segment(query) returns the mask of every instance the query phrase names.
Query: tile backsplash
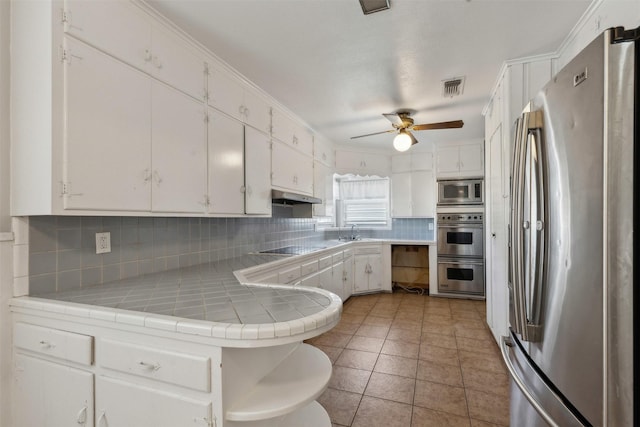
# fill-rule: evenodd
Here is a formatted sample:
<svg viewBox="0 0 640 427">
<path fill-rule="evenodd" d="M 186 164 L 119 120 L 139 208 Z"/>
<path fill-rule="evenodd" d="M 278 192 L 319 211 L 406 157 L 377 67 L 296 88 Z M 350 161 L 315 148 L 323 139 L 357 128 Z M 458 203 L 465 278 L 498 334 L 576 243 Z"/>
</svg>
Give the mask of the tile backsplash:
<svg viewBox="0 0 640 427">
<path fill-rule="evenodd" d="M 291 245 L 312 245 L 318 241 L 338 238 L 338 231 L 315 231 L 316 220 L 312 219 L 276 218 L 202 218 L 148 217 L 92 217 L 36 216 L 29 218 L 29 294 L 33 295 L 74 289 L 171 269 L 227 259 L 257 251 Z M 432 219 L 394 219 L 392 230 L 360 230 L 359 234 L 364 237 L 433 240 Z M 95 254 L 95 235 L 99 232 L 111 232 L 111 253 Z M 341 234 L 346 234 L 350 231 L 344 228 Z"/>
</svg>

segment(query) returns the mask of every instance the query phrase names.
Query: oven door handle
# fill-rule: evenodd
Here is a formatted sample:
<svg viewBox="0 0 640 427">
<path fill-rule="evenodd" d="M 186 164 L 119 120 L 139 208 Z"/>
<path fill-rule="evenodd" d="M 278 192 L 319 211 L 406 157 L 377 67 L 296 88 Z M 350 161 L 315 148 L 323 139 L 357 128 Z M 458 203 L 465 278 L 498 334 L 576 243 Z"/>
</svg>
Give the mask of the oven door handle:
<svg viewBox="0 0 640 427">
<path fill-rule="evenodd" d="M 438 224 L 438 228 L 445 229 L 459 229 L 464 228 L 477 229 L 481 229 L 483 228 L 483 224 L 479 223 L 466 223 L 464 224 Z"/>
</svg>

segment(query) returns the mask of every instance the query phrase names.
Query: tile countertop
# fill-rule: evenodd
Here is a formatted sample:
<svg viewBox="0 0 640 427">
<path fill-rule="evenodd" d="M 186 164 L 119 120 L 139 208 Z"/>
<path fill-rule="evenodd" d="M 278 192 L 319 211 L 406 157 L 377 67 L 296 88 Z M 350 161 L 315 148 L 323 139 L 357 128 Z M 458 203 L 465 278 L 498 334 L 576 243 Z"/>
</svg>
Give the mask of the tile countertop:
<svg viewBox="0 0 640 427">
<path fill-rule="evenodd" d="M 309 334 L 316 330 L 321 334 L 329 326 L 333 326 L 339 321 L 342 303 L 338 296 L 325 290 L 314 288 L 300 288 L 287 285 L 263 284 L 241 284 L 233 272 L 271 262 L 290 261 L 292 257 L 281 258 L 270 255 L 250 254 L 240 257 L 152 274 L 71 291 L 13 298 L 10 303 L 12 307 L 47 311 L 157 329 L 202 335 L 229 340 L 253 340 L 290 337 Z M 364 239 L 354 243 L 372 243 L 432 245 L 436 242 L 386 239 Z M 317 253 L 351 245 L 355 242 L 323 241 L 318 244 L 324 248 Z"/>
</svg>

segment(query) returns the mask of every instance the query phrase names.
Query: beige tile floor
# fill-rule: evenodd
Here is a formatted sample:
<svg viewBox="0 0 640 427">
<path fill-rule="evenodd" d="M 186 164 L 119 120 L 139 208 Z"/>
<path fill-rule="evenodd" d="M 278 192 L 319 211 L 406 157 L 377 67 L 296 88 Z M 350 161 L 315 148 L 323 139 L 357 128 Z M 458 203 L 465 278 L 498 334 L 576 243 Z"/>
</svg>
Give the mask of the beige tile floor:
<svg viewBox="0 0 640 427">
<path fill-rule="evenodd" d="M 333 373 L 328 389 L 318 400 L 329 413 L 333 426 L 406 427 L 476 427 L 509 426 L 509 388 L 508 375 L 497 346 L 485 322 L 485 302 L 439 298 L 395 292 L 394 293 L 352 297 L 345 303 L 341 321 L 334 329 L 309 341 L 327 354 L 333 363 Z"/>
</svg>

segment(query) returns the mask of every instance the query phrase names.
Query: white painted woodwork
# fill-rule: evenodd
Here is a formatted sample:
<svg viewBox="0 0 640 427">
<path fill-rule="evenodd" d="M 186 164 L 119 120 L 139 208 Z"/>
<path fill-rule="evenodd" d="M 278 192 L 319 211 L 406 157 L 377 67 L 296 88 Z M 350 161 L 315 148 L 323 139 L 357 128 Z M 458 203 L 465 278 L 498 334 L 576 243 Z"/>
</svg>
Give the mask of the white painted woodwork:
<svg viewBox="0 0 640 427">
<path fill-rule="evenodd" d="M 330 291 L 334 293 L 340 297 L 342 301 L 345 301 L 346 299 L 344 288 L 344 283 L 345 279 L 344 272 L 344 262 L 345 261 L 341 260 L 332 266 L 332 281 Z M 339 254 L 342 256 L 342 253 Z"/>
<path fill-rule="evenodd" d="M 430 151 L 425 151 L 423 152 L 415 152 L 411 153 L 411 170 L 415 171 L 418 170 L 433 170 L 433 153 Z"/>
<path fill-rule="evenodd" d="M 313 186 L 314 196 L 321 199 L 323 203 L 315 204 L 313 206 L 313 212 L 314 216 L 325 216 L 329 215 L 328 207 L 330 207 L 333 202 L 333 176 L 334 172 L 332 168 L 314 159 L 313 172 Z"/>
<path fill-rule="evenodd" d="M 16 322 L 14 326 L 13 343 L 16 348 L 84 365 L 91 365 L 93 362 L 93 337 L 88 335 L 79 334 L 20 322 Z"/>
<path fill-rule="evenodd" d="M 335 164 L 335 154 L 333 144 L 328 140 L 320 135 L 314 135 L 314 160 L 330 168 L 334 168 Z"/>
<path fill-rule="evenodd" d="M 315 258 L 313 261 L 306 262 L 301 265 L 301 276 L 306 276 L 310 274 L 314 273 L 318 271 L 318 262 Z"/>
<path fill-rule="evenodd" d="M 435 194 L 436 182 L 432 170 L 417 170 L 411 172 L 393 173 L 391 177 L 391 211 L 392 217 L 434 217 L 436 206 Z"/>
<path fill-rule="evenodd" d="M 272 136 L 278 140 L 283 142 L 308 156 L 313 156 L 313 136 L 306 128 L 287 114 L 279 109 L 274 107 L 272 111 Z"/>
<path fill-rule="evenodd" d="M 65 38 L 65 44 L 69 60 L 65 62 L 65 101 L 67 113 L 65 117 L 64 178 L 65 187 L 64 209 L 148 211 L 151 206 L 151 107 L 151 81 L 145 75 L 98 51 L 70 38 Z"/>
<path fill-rule="evenodd" d="M 22 426 L 56 427 L 63 426 L 77 426 L 90 427 L 94 426 L 94 375 L 90 372 L 40 359 L 19 353 L 15 353 L 13 361 L 13 404 L 12 409 L 13 425 L 17 427 Z"/>
<path fill-rule="evenodd" d="M 275 417 L 287 414 L 295 410 L 306 406 L 323 392 L 328 384 L 332 371 L 331 362 L 324 352 L 308 344 L 301 344 L 273 370 L 258 382 L 249 393 L 237 401 L 226 411 L 225 418 L 234 421 L 253 421 Z"/>
<path fill-rule="evenodd" d="M 391 165 L 392 173 L 396 173 L 409 172 L 412 170 L 412 158 L 411 154 L 405 154 L 395 155 L 391 157 Z"/>
<path fill-rule="evenodd" d="M 327 256 L 324 256 L 320 257 L 318 261 L 320 271 L 332 265 L 332 256 L 330 255 Z"/>
<path fill-rule="evenodd" d="M 206 356 L 195 355 L 177 352 L 108 339 L 103 339 L 98 342 L 99 347 L 97 351 L 100 356 L 98 363 L 102 367 L 121 372 L 185 387 L 200 391 L 207 392 L 211 391 L 211 379 L 210 358 Z"/>
<path fill-rule="evenodd" d="M 244 179 L 246 188 L 245 197 L 245 214 L 255 214 L 270 215 L 272 209 L 271 186 L 271 143 L 268 136 L 250 127 L 245 126 L 244 133 L 245 142 L 244 157 Z"/>
<path fill-rule="evenodd" d="M 157 212 L 203 213 L 206 209 L 207 183 L 207 144 L 205 114 L 203 104 L 161 83 L 154 82 L 152 88 L 152 165 L 153 169 L 151 177 L 152 197 L 152 211 Z"/>
<path fill-rule="evenodd" d="M 451 178 L 480 177 L 484 176 L 484 156 L 482 142 L 462 145 L 457 146 L 445 145 L 439 146 L 436 151 L 437 161 L 437 178 Z"/>
<path fill-rule="evenodd" d="M 411 172 L 402 172 L 400 173 L 393 173 L 391 176 L 391 217 L 412 217 L 412 176 Z"/>
<path fill-rule="evenodd" d="M 277 141 L 273 141 L 272 150 L 272 175 L 271 182 L 274 187 L 291 190 L 309 195 L 313 194 L 313 158 L 294 149 L 290 145 Z"/>
<path fill-rule="evenodd" d="M 333 287 L 333 270 L 331 266 L 321 269 L 318 275 L 318 283 L 317 287 L 326 290 L 330 291 Z"/>
<path fill-rule="evenodd" d="M 271 130 L 271 108 L 268 102 L 251 88 L 248 87 L 236 77 L 232 75 L 224 68 L 218 65 L 211 65 L 209 69 L 208 82 L 208 99 L 210 105 L 247 124 L 263 132 L 269 133 Z"/>
<path fill-rule="evenodd" d="M 93 46 L 141 70 L 148 70 L 151 59 L 152 30 L 151 19 L 140 10 L 128 2 L 118 2 L 108 1 L 88 2 L 84 0 L 64 0 L 64 7 L 65 16 L 64 31 Z"/>
<path fill-rule="evenodd" d="M 156 427 L 195 426 L 207 427 L 211 425 L 212 419 L 212 406 L 210 401 L 193 399 L 179 394 L 138 385 L 130 382 L 98 375 L 95 382 L 95 414 L 97 427 L 120 426 L 152 426 Z"/>
<path fill-rule="evenodd" d="M 299 284 L 300 286 L 317 287 L 319 287 L 318 286 L 320 282 L 320 273 L 316 272 L 303 277 L 300 281 Z"/>
<path fill-rule="evenodd" d="M 387 176 L 391 170 L 391 161 L 388 155 L 377 153 L 353 151 L 338 149 L 336 151 L 336 168 L 339 173 L 370 174 Z"/>
<path fill-rule="evenodd" d="M 384 273 L 383 272 L 384 268 L 382 252 L 382 245 L 370 245 L 366 246 L 356 246 L 354 253 L 354 293 L 362 293 L 382 290 L 383 286 Z"/>
<path fill-rule="evenodd" d="M 244 127 L 241 123 L 226 116 L 210 108 L 208 125 L 209 163 L 209 179 L 208 183 L 209 199 L 209 212 L 219 214 L 233 214 L 237 215 L 244 214 L 245 205 L 244 164 Z"/>
<path fill-rule="evenodd" d="M 150 65 L 152 75 L 173 87 L 197 99 L 203 101 L 205 94 L 205 66 L 204 56 L 195 51 L 187 42 L 177 37 L 175 33 L 161 24 L 154 21 L 152 31 L 152 43 Z"/>
<path fill-rule="evenodd" d="M 345 250 L 344 252 L 343 271 L 343 301 L 350 297 L 354 292 L 354 259 L 352 255 Z"/>
</svg>

